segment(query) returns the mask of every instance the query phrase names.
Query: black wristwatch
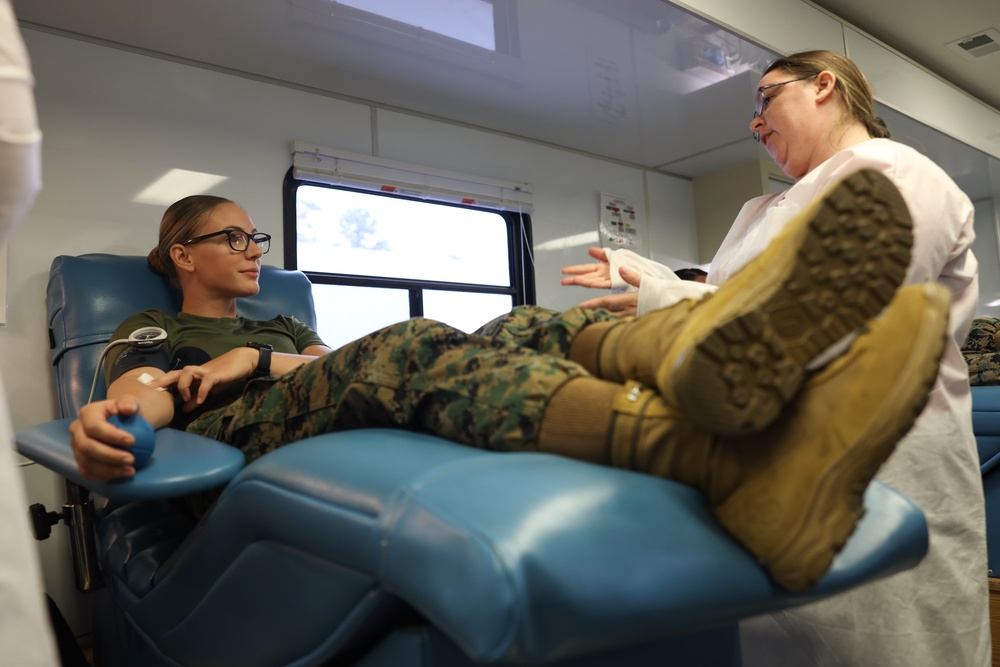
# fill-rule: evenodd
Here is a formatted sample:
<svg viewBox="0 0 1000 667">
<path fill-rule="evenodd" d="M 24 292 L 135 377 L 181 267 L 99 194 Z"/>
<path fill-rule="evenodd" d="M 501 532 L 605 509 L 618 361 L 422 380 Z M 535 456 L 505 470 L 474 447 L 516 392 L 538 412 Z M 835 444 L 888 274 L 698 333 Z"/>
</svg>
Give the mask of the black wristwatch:
<svg viewBox="0 0 1000 667">
<path fill-rule="evenodd" d="M 253 377 L 266 377 L 270 376 L 271 357 L 273 350 L 273 345 L 253 341 L 249 341 L 245 346 L 259 350 L 260 355 Z"/>
</svg>

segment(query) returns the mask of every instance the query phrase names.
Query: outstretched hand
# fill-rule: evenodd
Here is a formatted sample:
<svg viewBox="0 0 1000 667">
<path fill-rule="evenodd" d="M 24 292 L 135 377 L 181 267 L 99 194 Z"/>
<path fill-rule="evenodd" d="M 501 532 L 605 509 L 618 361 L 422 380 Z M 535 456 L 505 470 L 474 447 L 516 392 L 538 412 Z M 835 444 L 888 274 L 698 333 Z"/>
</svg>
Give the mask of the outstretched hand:
<svg viewBox="0 0 1000 667">
<path fill-rule="evenodd" d="M 639 291 L 631 291 L 626 293 L 609 294 L 581 302 L 580 306 L 586 308 L 603 308 L 620 317 L 635 316 L 637 312 Z M 619 271 L 623 280 L 628 284 L 639 289 L 641 281 L 641 274 L 637 271 L 622 266 Z"/>
</svg>

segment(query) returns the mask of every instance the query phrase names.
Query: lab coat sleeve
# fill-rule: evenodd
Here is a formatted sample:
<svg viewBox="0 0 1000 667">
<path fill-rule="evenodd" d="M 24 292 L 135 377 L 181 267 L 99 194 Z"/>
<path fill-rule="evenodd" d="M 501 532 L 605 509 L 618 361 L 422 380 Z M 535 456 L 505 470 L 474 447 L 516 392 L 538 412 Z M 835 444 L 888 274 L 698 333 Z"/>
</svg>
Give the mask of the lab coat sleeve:
<svg viewBox="0 0 1000 667">
<path fill-rule="evenodd" d="M 635 290 L 620 277 L 620 268 L 627 267 L 639 272 L 642 276 L 640 282 L 637 313 L 641 315 L 662 308 L 668 307 L 688 299 L 700 299 L 717 290 L 715 286 L 697 282 L 681 280 L 671 269 L 650 259 L 641 256 L 627 249 L 606 250 L 606 257 L 609 261 L 612 284 L 612 291 L 622 292 Z"/>
</svg>

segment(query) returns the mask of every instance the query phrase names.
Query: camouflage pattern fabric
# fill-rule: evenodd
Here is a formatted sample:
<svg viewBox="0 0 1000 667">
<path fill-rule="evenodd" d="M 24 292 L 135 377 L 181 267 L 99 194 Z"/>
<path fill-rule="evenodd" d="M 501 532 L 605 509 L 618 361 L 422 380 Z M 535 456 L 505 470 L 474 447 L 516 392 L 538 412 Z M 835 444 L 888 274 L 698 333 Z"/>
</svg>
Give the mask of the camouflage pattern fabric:
<svg viewBox="0 0 1000 667">
<path fill-rule="evenodd" d="M 997 335 L 1000 330 L 1000 318 L 988 317 L 980 317 L 974 319 L 969 333 L 962 347 L 962 353 L 968 366 L 970 385 L 975 386 L 1000 384 L 1000 349 L 997 342 Z"/>
<path fill-rule="evenodd" d="M 561 313 L 536 306 L 520 306 L 488 323 L 475 332 L 478 335 L 501 341 L 508 344 L 535 350 L 544 354 L 567 358 L 572 340 L 580 330 L 593 323 L 605 321 L 623 321 L 606 310 L 585 309 L 577 307 Z"/>
<path fill-rule="evenodd" d="M 577 331 L 593 322 L 615 318 L 607 312 L 575 308 L 563 314 L 530 306 L 517 308 L 471 335 L 436 321 L 416 318 L 382 329 L 280 377 L 252 380 L 242 398 L 226 407 L 203 414 L 191 422 L 186 429 L 239 447 L 251 461 L 285 444 L 319 434 L 362 427 L 392 427 L 431 433 L 467 445 L 502 451 L 528 451 L 536 449 L 540 423 L 549 398 L 567 379 L 588 374 L 584 368 L 564 358 Z"/>
</svg>

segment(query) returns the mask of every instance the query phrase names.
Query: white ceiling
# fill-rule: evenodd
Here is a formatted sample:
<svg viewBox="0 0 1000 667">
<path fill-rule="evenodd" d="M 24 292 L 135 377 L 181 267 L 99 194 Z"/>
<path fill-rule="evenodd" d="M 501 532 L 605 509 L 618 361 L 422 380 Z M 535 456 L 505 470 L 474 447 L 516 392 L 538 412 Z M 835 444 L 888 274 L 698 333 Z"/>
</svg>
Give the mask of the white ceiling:
<svg viewBox="0 0 1000 667">
<path fill-rule="evenodd" d="M 516 56 L 479 52 L 457 42 L 444 42 L 410 26 L 375 24 L 365 14 L 322 0 L 12 0 L 22 27 L 73 37 L 269 81 L 497 131 L 689 177 L 767 156 L 749 136 L 750 105 L 760 70 L 775 55 L 720 30 L 662 0 L 500 0 L 516 10 L 512 20 L 517 39 Z M 990 27 L 1000 27 L 1000 0 L 908 0 L 901 11 L 902 0 L 823 0 L 820 5 L 1000 109 L 1000 54 L 972 64 L 949 50 L 944 43 Z M 923 149 L 975 197 L 988 190 L 984 155 L 889 111 L 894 135 Z M 726 54 L 726 74 L 699 54 L 704 45 Z M 909 18 L 919 14 L 922 28 Z"/>
<path fill-rule="evenodd" d="M 816 4 L 855 26 L 996 109 L 1000 110 L 1000 52 L 971 61 L 953 51 L 948 44 L 989 29 L 1000 31 L 1000 0 L 811 0 Z"/>
</svg>

